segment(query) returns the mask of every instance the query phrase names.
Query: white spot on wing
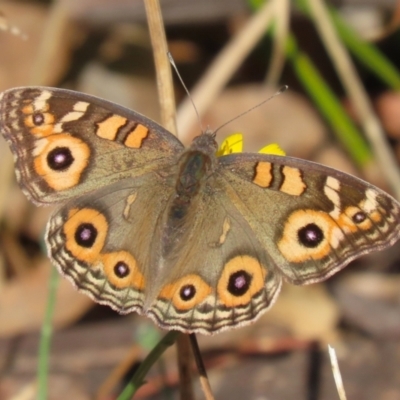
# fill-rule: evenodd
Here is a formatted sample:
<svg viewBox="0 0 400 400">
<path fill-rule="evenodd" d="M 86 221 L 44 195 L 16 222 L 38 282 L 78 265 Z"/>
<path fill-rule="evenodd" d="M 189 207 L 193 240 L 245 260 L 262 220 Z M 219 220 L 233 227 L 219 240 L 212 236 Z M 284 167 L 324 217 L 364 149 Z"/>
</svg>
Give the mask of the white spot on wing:
<svg viewBox="0 0 400 400">
<path fill-rule="evenodd" d="M 16 119 L 17 117 L 17 109 L 13 108 L 15 109 L 12 109 L 9 113 L 9 117 L 13 119 Z"/>
<path fill-rule="evenodd" d="M 82 117 L 83 113 L 81 112 L 73 111 L 66 114 L 66 115 L 62 117 L 61 121 L 62 123 L 67 122 L 73 121 L 77 120 Z"/>
<path fill-rule="evenodd" d="M 89 105 L 89 103 L 80 101 L 80 102 L 75 103 L 73 107 L 73 111 L 68 112 L 68 113 L 61 118 L 60 122 L 56 123 L 54 126 L 53 130 L 55 133 L 59 133 L 63 132 L 63 126 L 62 128 L 63 123 L 74 121 L 75 121 L 83 117 Z"/>
<path fill-rule="evenodd" d="M 371 189 L 367 189 L 365 195 L 366 193 L 366 198 L 363 205 L 363 209 L 366 213 L 370 213 L 376 209 L 378 204 L 376 199 L 378 195 L 378 193 Z"/>
<path fill-rule="evenodd" d="M 76 103 L 75 103 L 73 107 L 74 111 L 82 113 L 82 116 L 85 113 L 89 105 L 89 103 L 81 101 L 80 101 Z"/>
<path fill-rule="evenodd" d="M 42 111 L 47 103 L 47 101 L 51 96 L 51 92 L 46 90 L 45 90 L 34 100 L 33 105 L 34 111 Z"/>
<path fill-rule="evenodd" d="M 333 204 L 334 205 L 334 209 L 329 213 L 332 218 L 337 219 L 339 218 L 341 205 L 339 193 L 340 187 L 340 182 L 335 178 L 331 177 L 327 177 L 326 183 L 324 187 L 324 192 L 327 197 Z"/>
<path fill-rule="evenodd" d="M 129 219 L 131 207 L 135 200 L 136 200 L 137 194 L 136 192 L 128 196 L 126 200 L 126 204 L 123 213 L 124 218 L 128 220 Z"/>
<path fill-rule="evenodd" d="M 70 112 L 63 116 L 60 123 L 74 121 L 80 119 L 85 113 L 89 105 L 89 103 L 85 102 L 76 102 L 73 107 L 73 111 Z"/>
<path fill-rule="evenodd" d="M 35 146 L 33 151 L 32 154 L 35 157 L 39 156 L 44 150 L 44 149 L 48 144 L 48 140 L 44 138 L 40 139 L 35 141 Z"/>
<path fill-rule="evenodd" d="M 63 132 L 62 123 L 63 122 L 59 122 L 55 124 L 54 123 L 53 132 L 54 133 L 61 133 Z"/>
<path fill-rule="evenodd" d="M 339 228 L 337 227 L 332 230 L 329 242 L 332 247 L 336 249 L 339 245 L 341 241 L 345 238 L 343 231 Z"/>
</svg>

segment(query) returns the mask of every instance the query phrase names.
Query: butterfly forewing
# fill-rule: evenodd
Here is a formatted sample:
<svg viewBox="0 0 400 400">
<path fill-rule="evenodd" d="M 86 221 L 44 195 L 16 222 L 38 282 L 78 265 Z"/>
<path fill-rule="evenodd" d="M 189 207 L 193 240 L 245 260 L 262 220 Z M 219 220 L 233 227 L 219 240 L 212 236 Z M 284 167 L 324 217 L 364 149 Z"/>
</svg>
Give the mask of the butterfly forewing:
<svg viewBox="0 0 400 400">
<path fill-rule="evenodd" d="M 22 188 L 30 199 L 39 204 L 62 201 L 127 177 L 136 176 L 168 166 L 183 149 L 182 144 L 171 134 L 156 123 L 133 111 L 98 98 L 66 90 L 34 87 L 12 89 L 1 94 L 0 103 L 0 117 L 2 133 L 9 143 L 14 155 L 18 180 Z"/>
<path fill-rule="evenodd" d="M 381 190 L 357 178 L 318 164 L 288 157 L 253 154 L 242 154 L 220 158 L 225 177 L 228 182 L 232 197 L 236 197 L 236 204 L 239 211 L 249 221 L 254 233 L 268 250 L 283 274 L 291 283 L 306 284 L 323 280 L 345 266 L 353 259 L 363 254 L 390 246 L 400 237 L 400 206 L 398 202 Z"/>
</svg>

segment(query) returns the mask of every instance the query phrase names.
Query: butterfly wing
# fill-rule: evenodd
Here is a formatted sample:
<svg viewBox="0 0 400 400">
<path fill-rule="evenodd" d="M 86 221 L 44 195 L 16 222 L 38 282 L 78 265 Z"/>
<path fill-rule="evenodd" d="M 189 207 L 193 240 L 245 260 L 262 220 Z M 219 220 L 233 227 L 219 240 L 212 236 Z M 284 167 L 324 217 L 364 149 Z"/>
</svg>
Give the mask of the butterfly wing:
<svg viewBox="0 0 400 400">
<path fill-rule="evenodd" d="M 294 284 L 306 284 L 326 279 L 357 256 L 389 246 L 400 237 L 400 205 L 389 195 L 361 180 L 320 165 L 292 158 L 257 154 L 233 154 L 213 160 L 213 134 L 203 134 L 181 160 L 183 146 L 175 137 L 158 125 L 137 113 L 97 98 L 65 90 L 45 88 L 16 88 L 0 94 L 0 127 L 14 154 L 18 181 L 29 198 L 40 205 L 60 201 L 66 202 L 50 219 L 46 235 L 49 255 L 59 270 L 79 288 L 100 303 L 106 304 L 123 313 L 134 311 L 150 316 L 162 327 L 187 332 L 214 333 L 253 321 L 275 301 L 283 277 Z"/>
<path fill-rule="evenodd" d="M 49 255 L 53 263 L 75 286 L 99 303 L 105 304 L 122 313 L 136 311 L 141 312 L 146 292 L 154 280 L 149 267 L 154 256 L 154 234 L 159 217 L 173 189 L 157 173 L 148 173 L 140 177 L 124 179 L 91 193 L 69 201 L 53 214 L 49 221 L 45 237 Z"/>
<path fill-rule="evenodd" d="M 295 284 L 306 284 L 324 280 L 342 268 L 355 258 L 372 251 L 380 250 L 393 244 L 400 236 L 400 204 L 381 190 L 357 178 L 318 164 L 293 158 L 268 155 L 244 153 L 222 157 L 219 160 L 226 185 L 226 190 L 238 211 L 248 222 L 254 234 L 261 243 L 287 280 Z"/>
<path fill-rule="evenodd" d="M 304 284 L 323 280 L 344 266 L 352 259 L 367 252 L 384 248 L 399 238 L 400 205 L 384 192 L 358 179 L 319 165 L 290 158 L 253 154 L 241 154 L 221 157 L 214 172 L 198 186 L 196 196 L 184 201 L 185 213 L 181 215 L 172 205 L 176 203 L 176 183 L 182 172 L 178 164 L 161 174 L 152 172 L 138 177 L 123 180 L 69 202 L 55 214 L 50 221 L 46 239 L 51 257 L 59 269 L 79 288 L 96 300 L 124 313 L 135 310 L 150 317 L 162 328 L 208 334 L 243 325 L 253 321 L 273 304 L 280 289 L 282 277 L 295 284 Z"/>
<path fill-rule="evenodd" d="M 157 169 L 161 170 L 172 163 L 183 149 L 183 145 L 171 134 L 156 123 L 133 111 L 102 99 L 69 90 L 39 87 L 11 89 L 0 94 L 0 128 L 5 138 L 9 143 L 15 159 L 17 179 L 27 197 L 37 204 L 43 204 L 66 200 L 125 178 L 139 176 Z"/>
<path fill-rule="evenodd" d="M 274 302 L 281 286 L 281 278 L 266 252 L 254 236 L 247 222 L 241 217 L 225 195 L 213 196 L 206 189 L 194 200 L 193 209 L 176 238 L 172 235 L 165 236 L 165 232 L 170 232 L 165 222 L 171 202 L 175 197 L 176 172 L 170 174 L 171 179 L 164 179 L 154 172 L 134 179 L 126 179 L 68 202 L 51 217 L 46 234 L 49 256 L 60 272 L 68 278 L 77 288 L 90 296 L 96 301 L 110 306 L 123 314 L 134 311 L 150 316 L 161 328 L 176 329 L 186 332 L 214 333 L 253 321 Z M 166 241 L 173 241 L 172 249 L 166 253 Z"/>
<path fill-rule="evenodd" d="M 196 332 L 204 334 L 212 334 L 247 324 L 255 320 L 274 303 L 281 286 L 281 275 L 267 252 L 254 235 L 248 223 L 238 212 L 229 198 L 218 184 L 218 180 L 210 178 L 209 184 L 194 201 L 193 212 L 188 213 L 188 218 L 183 226 L 179 227 L 177 236 L 174 241 L 177 245 L 158 260 L 159 271 L 153 271 L 152 291 L 146 294 L 145 312 L 160 326 L 166 329 L 180 330 L 187 333 Z M 162 237 L 156 238 L 155 243 L 163 242 Z"/>
</svg>

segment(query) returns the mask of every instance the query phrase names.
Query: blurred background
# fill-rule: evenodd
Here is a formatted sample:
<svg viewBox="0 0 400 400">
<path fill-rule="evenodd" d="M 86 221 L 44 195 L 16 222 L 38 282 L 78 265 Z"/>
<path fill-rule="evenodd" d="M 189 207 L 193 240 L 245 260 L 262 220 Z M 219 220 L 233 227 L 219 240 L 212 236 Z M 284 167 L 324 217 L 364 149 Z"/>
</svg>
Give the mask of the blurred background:
<svg viewBox="0 0 400 400">
<path fill-rule="evenodd" d="M 184 81 L 192 93 L 204 125 L 214 129 L 269 97 L 283 85 L 289 85 L 289 90 L 223 128 L 218 135 L 219 142 L 236 131 L 244 134 L 244 151 L 255 151 L 270 143 L 277 143 L 289 155 L 319 162 L 363 178 L 399 197 L 400 123 L 400 0 L 270 1 L 270 9 L 265 11 L 265 27 L 251 43 L 244 45 L 242 39 L 252 37 L 250 29 L 253 19 L 265 9 L 264 2 L 240 0 L 161 0 L 168 45 Z M 400 244 L 388 250 L 361 258 L 325 283 L 304 287 L 285 285 L 276 305 L 251 326 L 210 337 L 199 337 L 200 346 L 216 399 L 294 399 L 327 400 L 338 398 L 326 350 L 328 342 L 336 348 L 348 399 L 400 400 Z M 0 1 L 0 91 L 16 86 L 37 85 L 64 87 L 92 94 L 122 104 L 159 122 L 159 109 L 152 51 L 142 0 L 98 0 L 20 1 Z M 47 306 L 52 267 L 46 256 L 42 235 L 52 209 L 35 207 L 27 201 L 16 183 L 11 152 L 1 136 L 0 148 L 0 399 L 36 399 L 36 380 L 40 332 Z M 48 399 L 113 399 L 120 392 L 125 380 L 164 333 L 156 329 L 150 321 L 136 315 L 122 316 L 80 294 L 64 279 L 59 279 L 53 319 L 54 328 L 50 358 Z M 175 350 L 171 348 L 151 372 L 135 399 L 176 399 L 178 378 Z M 182 85 L 175 79 L 179 134 L 185 145 L 200 131 L 192 106 L 187 105 Z M 339 70 L 347 61 L 321 33 L 326 23 L 312 3 L 322 4 L 354 70 L 343 74 Z M 377 125 L 371 129 L 368 122 L 372 115 Z"/>
</svg>

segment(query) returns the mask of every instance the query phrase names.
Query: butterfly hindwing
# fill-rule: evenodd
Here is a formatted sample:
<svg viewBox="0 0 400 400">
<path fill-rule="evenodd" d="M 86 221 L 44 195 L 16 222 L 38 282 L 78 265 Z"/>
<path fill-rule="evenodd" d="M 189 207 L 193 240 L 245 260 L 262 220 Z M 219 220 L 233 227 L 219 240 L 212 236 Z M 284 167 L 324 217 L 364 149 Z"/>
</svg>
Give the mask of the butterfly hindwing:
<svg viewBox="0 0 400 400">
<path fill-rule="evenodd" d="M 172 189 L 165 185 L 156 174 L 150 173 L 141 177 L 122 180 L 91 193 L 69 201 L 53 214 L 48 224 L 46 235 L 46 240 L 49 256 L 60 272 L 64 275 L 80 290 L 90 295 L 93 299 L 122 313 L 142 310 L 144 295 L 153 278 L 149 267 L 152 261 L 153 238 L 158 218 L 165 206 Z"/>
<path fill-rule="evenodd" d="M 281 276 L 266 250 L 253 234 L 248 223 L 237 211 L 230 200 L 210 178 L 209 184 L 198 197 L 189 226 L 178 235 L 177 245 L 168 252 L 164 258 L 157 262 L 163 266 L 154 282 L 154 294 L 150 294 L 148 301 L 148 313 L 161 327 L 181 330 L 185 332 L 216 333 L 233 327 L 247 324 L 255 320 L 273 304 L 280 290 L 281 284 Z"/>
</svg>

